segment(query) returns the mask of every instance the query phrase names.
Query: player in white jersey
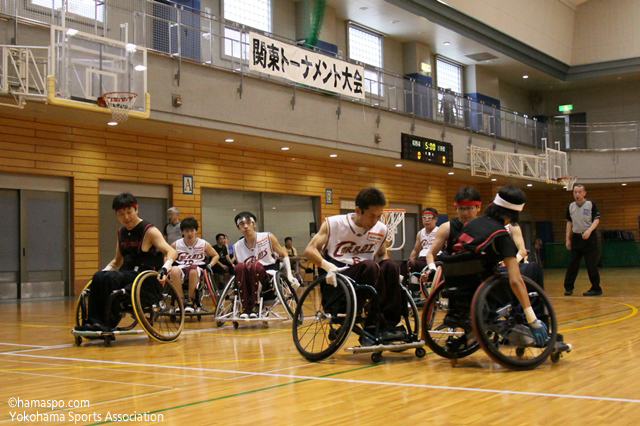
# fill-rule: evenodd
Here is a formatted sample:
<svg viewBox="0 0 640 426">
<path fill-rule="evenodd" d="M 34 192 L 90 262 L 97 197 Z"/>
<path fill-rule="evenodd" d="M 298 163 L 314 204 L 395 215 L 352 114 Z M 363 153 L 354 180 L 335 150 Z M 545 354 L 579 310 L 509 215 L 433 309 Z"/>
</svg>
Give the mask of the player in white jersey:
<svg viewBox="0 0 640 426">
<path fill-rule="evenodd" d="M 300 283 L 292 276 L 290 261 L 285 250 L 274 235 L 268 232 L 256 232 L 256 216 L 249 212 L 241 212 L 233 219 L 244 237 L 234 244 L 234 251 L 238 263 L 234 268 L 236 284 L 241 301 L 243 311 L 239 318 L 257 318 L 254 308 L 258 299 L 258 292 L 259 284 L 264 282 L 272 274 L 278 270 L 277 260 L 281 259 L 284 265 L 287 279 L 295 289 Z"/>
<path fill-rule="evenodd" d="M 417 233 L 415 246 L 414 247 L 407 262 L 407 273 L 409 274 L 422 271 L 427 265 L 426 256 L 435 239 L 435 236 L 438 229 L 436 225 L 438 214 L 437 210 L 434 208 L 428 207 L 422 210 L 422 222 L 424 227 Z M 418 276 L 410 282 L 417 284 Z"/>
<path fill-rule="evenodd" d="M 179 253 L 176 261 L 177 265 L 172 267 L 170 273 L 172 283 L 184 283 L 186 278 L 188 281 L 188 297 L 192 302 L 195 298 L 195 290 L 203 269 L 206 265 L 205 259 L 207 255 L 211 257 L 210 265 L 213 266 L 218 262 L 219 255 L 208 242 L 197 237 L 198 221 L 192 217 L 184 219 L 181 223 L 180 227 L 183 237 L 170 245 Z M 193 312 L 193 303 L 185 305 L 185 313 Z"/>
<path fill-rule="evenodd" d="M 364 188 L 357 196 L 355 202 L 355 213 L 328 217 L 306 248 L 305 254 L 310 261 L 321 268 L 321 273 L 326 273 L 327 284 L 336 285 L 335 273 L 339 272 L 354 279 L 357 283 L 375 286 L 378 294 L 380 307 L 387 333 L 394 333 L 396 324 L 400 321 L 402 308 L 402 298 L 399 280 L 399 269 L 396 263 L 389 259 L 385 242 L 388 230 L 386 225 L 379 221 L 386 201 L 383 193 L 375 188 Z M 384 258 L 379 264 L 374 261 L 375 255 Z"/>
</svg>

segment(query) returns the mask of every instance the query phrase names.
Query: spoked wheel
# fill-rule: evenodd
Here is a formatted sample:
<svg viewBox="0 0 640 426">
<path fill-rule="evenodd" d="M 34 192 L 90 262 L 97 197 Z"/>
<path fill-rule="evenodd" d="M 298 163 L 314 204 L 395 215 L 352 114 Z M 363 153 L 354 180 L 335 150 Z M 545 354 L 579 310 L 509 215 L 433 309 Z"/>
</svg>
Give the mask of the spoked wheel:
<svg viewBox="0 0 640 426">
<path fill-rule="evenodd" d="M 425 305 L 422 316 L 423 337 L 428 346 L 438 355 L 450 359 L 462 358 L 472 354 L 480 348 L 473 334 L 468 313 L 449 312 L 449 300 L 444 297 L 447 293 L 445 285 L 438 285 L 431 293 Z"/>
<path fill-rule="evenodd" d="M 538 318 L 548 317 L 548 329 L 550 338 L 545 347 L 537 348 L 529 330 L 524 312 L 509 283 L 509 278 L 505 273 L 486 280 L 479 288 L 474 296 L 471 311 L 473 328 L 481 346 L 494 361 L 507 368 L 514 370 L 525 370 L 534 369 L 546 360 L 553 351 L 557 337 L 557 321 L 550 301 L 539 286 L 527 277 L 523 277 L 532 306 Z"/>
<path fill-rule="evenodd" d="M 203 313 L 215 313 L 218 303 L 218 293 L 214 283 L 212 274 L 206 269 L 202 273 L 201 279 L 196 292 L 196 298 L 198 301 L 198 308 L 200 308 Z M 198 321 L 201 321 L 201 316 L 198 316 Z"/>
<path fill-rule="evenodd" d="M 405 287 L 401 285 L 402 297 L 405 307 L 403 310 L 400 322 L 398 326 L 403 329 L 405 336 L 402 340 L 405 342 L 413 342 L 418 340 L 420 336 L 420 324 L 419 311 L 410 291 Z"/>
<path fill-rule="evenodd" d="M 292 331 L 294 343 L 302 356 L 311 361 L 320 361 L 330 356 L 340 349 L 352 330 L 356 317 L 356 296 L 354 287 L 343 275 L 337 274 L 337 286 L 333 287 L 325 282 L 325 276 L 319 277 L 308 286 L 302 295 L 295 311 Z"/>
<path fill-rule="evenodd" d="M 174 341 L 181 333 L 184 323 L 184 308 L 182 300 L 182 289 L 176 290 L 174 286 L 167 281 L 163 287 L 157 280 L 158 273 L 154 271 L 146 271 L 137 276 L 131 291 L 132 303 L 135 316 L 149 337 L 162 342 Z"/>
<path fill-rule="evenodd" d="M 220 327 L 224 325 L 226 321 L 233 317 L 234 313 L 234 304 L 238 294 L 233 276 L 225 286 L 218 300 L 218 303 L 215 312 L 215 317 L 217 321 L 217 325 Z M 238 323 L 234 323 L 235 326 Z"/>
<path fill-rule="evenodd" d="M 286 276 L 279 271 L 274 276 L 274 284 L 277 296 L 285 311 L 289 318 L 293 318 L 299 301 L 299 297 L 296 292 L 296 291 L 286 278 Z"/>
<path fill-rule="evenodd" d="M 75 322 L 76 326 L 82 325 L 84 321 L 88 320 L 88 300 L 90 293 L 90 286 L 92 281 L 90 280 L 84 288 L 80 294 L 76 303 L 76 311 Z"/>
</svg>

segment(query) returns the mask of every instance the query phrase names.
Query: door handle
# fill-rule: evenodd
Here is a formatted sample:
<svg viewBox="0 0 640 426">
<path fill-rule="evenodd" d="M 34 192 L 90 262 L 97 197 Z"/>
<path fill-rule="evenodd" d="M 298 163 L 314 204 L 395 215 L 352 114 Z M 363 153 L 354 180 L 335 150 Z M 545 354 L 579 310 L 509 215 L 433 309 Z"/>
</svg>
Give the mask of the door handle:
<svg viewBox="0 0 640 426">
<path fill-rule="evenodd" d="M 23 256 L 26 256 L 26 248 L 23 248 Z"/>
</svg>

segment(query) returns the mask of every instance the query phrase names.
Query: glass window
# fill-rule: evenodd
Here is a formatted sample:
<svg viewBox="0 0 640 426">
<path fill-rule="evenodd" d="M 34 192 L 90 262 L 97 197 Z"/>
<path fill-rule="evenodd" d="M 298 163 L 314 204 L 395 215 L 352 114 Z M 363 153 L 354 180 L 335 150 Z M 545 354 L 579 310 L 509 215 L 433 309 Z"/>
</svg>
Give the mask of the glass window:
<svg viewBox="0 0 640 426">
<path fill-rule="evenodd" d="M 66 12 L 92 19 L 96 19 L 100 22 L 103 22 L 104 12 L 104 6 L 100 5 L 96 6 L 96 2 L 93 0 L 68 0 L 68 7 Z M 30 0 L 33 5 L 51 8 L 52 4 L 52 0 Z M 59 11 L 62 7 L 62 0 L 53 0 L 54 9 Z"/>
<path fill-rule="evenodd" d="M 233 21 L 266 32 L 271 32 L 271 7 L 270 0 L 224 0 L 223 7 L 223 15 L 226 20 Z M 224 33 L 225 33 L 224 49 L 225 55 L 232 56 L 238 58 L 246 58 L 249 56 L 248 51 L 248 33 L 241 33 L 241 31 L 230 27 L 225 27 Z"/>
<path fill-rule="evenodd" d="M 378 68 L 382 68 L 382 38 L 381 36 L 350 25 L 349 28 L 349 58 L 372 66 Z M 371 70 L 365 70 L 364 76 L 365 82 L 365 91 L 374 95 L 383 94 L 379 84 L 379 73 Z"/>
<path fill-rule="evenodd" d="M 459 94 L 462 93 L 462 67 L 458 65 L 440 58 L 436 58 L 436 70 L 437 84 L 439 88 L 448 89 L 455 93 Z"/>
</svg>

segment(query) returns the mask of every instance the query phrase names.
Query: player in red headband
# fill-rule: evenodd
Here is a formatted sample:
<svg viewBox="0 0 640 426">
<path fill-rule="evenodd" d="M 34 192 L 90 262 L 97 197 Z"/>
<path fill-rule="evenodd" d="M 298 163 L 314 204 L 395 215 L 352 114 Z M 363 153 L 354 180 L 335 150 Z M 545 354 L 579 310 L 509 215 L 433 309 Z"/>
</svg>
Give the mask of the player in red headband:
<svg viewBox="0 0 640 426">
<path fill-rule="evenodd" d="M 436 271 L 435 260 L 435 256 L 443 250 L 451 253 L 453 246 L 460 236 L 464 224 L 478 216 L 482 204 L 479 192 L 474 187 L 462 187 L 456 192 L 454 205 L 459 216 L 439 226 L 430 249 L 426 256 L 426 260 L 429 267 L 429 273 L 432 274 Z"/>
</svg>

